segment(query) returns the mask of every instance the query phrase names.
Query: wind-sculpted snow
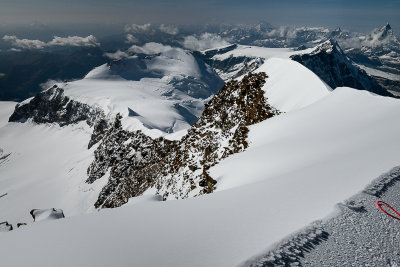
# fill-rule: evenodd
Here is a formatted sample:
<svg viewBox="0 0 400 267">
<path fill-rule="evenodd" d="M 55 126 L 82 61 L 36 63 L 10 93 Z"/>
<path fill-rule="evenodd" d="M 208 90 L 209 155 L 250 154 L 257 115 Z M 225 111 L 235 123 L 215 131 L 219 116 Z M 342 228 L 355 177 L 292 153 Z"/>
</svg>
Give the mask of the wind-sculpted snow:
<svg viewBox="0 0 400 267">
<path fill-rule="evenodd" d="M 364 191 L 365 193 L 378 197 L 382 196 L 387 190 L 397 182 L 400 182 L 400 166 L 391 170 L 390 172 L 386 173 L 377 179 L 367 187 Z"/>
<path fill-rule="evenodd" d="M 291 58 L 305 66 L 311 70 L 316 74 L 332 88 L 346 86 L 358 89 L 365 90 L 384 96 L 393 96 L 393 95 L 381 87 L 375 79 L 370 76 L 363 70 L 358 67 L 347 57 L 339 46 L 336 41 L 329 40 L 314 49 L 311 53 L 292 55 Z"/>
<path fill-rule="evenodd" d="M 337 212 L 329 219 L 322 221 L 316 221 L 308 226 L 277 244 L 274 249 L 245 263 L 244 266 L 260 267 L 275 266 L 393 266 L 400 260 L 400 243 L 396 241 L 400 235 L 400 231 L 397 221 L 383 213 L 376 205 L 376 200 L 383 199 L 398 206 L 400 202 L 398 191 L 400 187 L 399 173 L 400 167 L 398 166 L 377 178 L 364 191 L 337 205 Z"/>
<path fill-rule="evenodd" d="M 34 209 L 30 211 L 30 213 L 34 221 L 35 222 L 47 220 L 55 220 L 63 218 L 65 218 L 65 216 L 63 212 L 63 210 L 59 209 L 51 208 L 53 209 Z"/>
<path fill-rule="evenodd" d="M 324 230 L 320 222 L 315 222 L 315 223 L 291 238 L 279 244 L 277 248 L 271 251 L 255 260 L 250 261 L 244 266 L 253 267 L 262 267 L 285 266 L 294 266 L 299 265 L 300 259 L 303 258 L 306 253 L 310 251 L 316 246 L 322 242 L 326 241 L 329 237 L 329 233 Z"/>
<path fill-rule="evenodd" d="M 91 183 L 105 175 L 107 170 L 111 169 L 108 184 L 103 188 L 95 207 L 114 207 L 119 206 L 127 202 L 129 198 L 140 195 L 149 188 L 156 188 L 157 193 L 162 195 L 164 199 L 174 198 L 179 199 L 213 192 L 216 182 L 208 173 L 208 169 L 230 155 L 245 150 L 248 145 L 246 138 L 248 131 L 247 126 L 262 121 L 279 113 L 278 111 L 268 105 L 262 88 L 267 77 L 265 73 L 250 73 L 239 82 L 235 81 L 228 82 L 205 106 L 205 110 L 199 119 L 180 141 L 170 141 L 163 138 L 151 139 L 139 131 L 133 132 L 124 131 L 121 127 L 120 116 L 117 116 L 113 126 L 107 131 L 95 153 L 95 159 L 88 169 L 89 178 L 87 182 Z"/>
<path fill-rule="evenodd" d="M 9 122 L 23 121 L 31 118 L 36 123 L 56 123 L 62 126 L 77 123 L 81 121 L 86 121 L 88 125 L 92 126 L 96 120 L 105 116 L 101 109 L 92 107 L 86 104 L 75 101 L 64 95 L 64 90 L 55 85 L 47 90 L 38 94 L 30 100 L 25 101 L 16 105 L 14 113 L 9 118 Z"/>
</svg>

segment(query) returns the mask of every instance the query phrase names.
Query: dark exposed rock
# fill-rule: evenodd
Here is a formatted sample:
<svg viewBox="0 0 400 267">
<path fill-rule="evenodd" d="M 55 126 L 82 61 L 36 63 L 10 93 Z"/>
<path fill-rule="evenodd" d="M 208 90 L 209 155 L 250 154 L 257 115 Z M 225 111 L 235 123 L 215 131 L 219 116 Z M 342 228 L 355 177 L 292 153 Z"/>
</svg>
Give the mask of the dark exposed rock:
<svg viewBox="0 0 400 267">
<path fill-rule="evenodd" d="M 240 81 L 229 81 L 205 106 L 205 110 L 198 120 L 180 141 L 170 141 L 163 138 L 152 139 L 139 131 L 129 132 L 122 129 L 120 121 L 121 116 L 117 116 L 113 126 L 107 131 L 95 153 L 95 159 L 88 169 L 88 177 L 87 182 L 91 183 L 103 176 L 109 171 L 108 183 L 101 192 L 95 206 L 100 207 L 115 207 L 120 206 L 127 202 L 130 197 L 138 196 L 151 187 L 156 188 L 158 194 L 162 195 L 164 199 L 171 198 L 184 198 L 209 193 L 215 189 L 216 181 L 209 175 L 208 170 L 222 159 L 246 149 L 248 145 L 247 140 L 248 126 L 274 116 L 279 112 L 267 104 L 262 87 L 267 77 L 265 73 L 254 74 L 250 73 Z"/>
<path fill-rule="evenodd" d="M 9 121 L 12 122 L 23 121 L 31 118 L 36 123 L 57 123 L 61 126 L 72 124 L 82 121 L 86 121 L 88 125 L 93 126 L 97 119 L 105 116 L 102 110 L 98 108 L 94 108 L 90 106 L 71 99 L 67 96 L 64 95 L 64 90 L 55 85 L 49 89 L 38 94 L 28 102 L 23 102 L 16 105 L 14 113 L 10 116 Z"/>
<path fill-rule="evenodd" d="M 88 145 L 88 149 L 90 149 L 93 145 L 97 143 L 101 140 L 108 129 L 109 127 L 109 123 L 103 118 L 99 119 L 94 125 L 93 134 L 92 132 L 91 138 Z"/>
<path fill-rule="evenodd" d="M 368 91 L 385 96 L 394 96 L 383 88 L 382 88 L 374 78 L 370 76 L 363 70 L 356 66 L 345 54 L 339 46 L 336 41 L 330 40 L 315 48 L 315 50 L 308 54 L 299 54 L 291 56 L 291 58 L 308 68 L 316 74 L 333 89 L 337 87 L 345 86 Z"/>
<path fill-rule="evenodd" d="M 49 220 L 54 220 L 62 218 L 65 218 L 65 216 L 62 209 L 57 209 L 51 208 L 53 209 L 32 209 L 30 212 L 31 216 L 32 216 L 34 221 Z"/>
<path fill-rule="evenodd" d="M 6 232 L 11 231 L 13 230 L 13 226 L 6 221 L 2 222 L 0 222 L 0 232 Z"/>
<path fill-rule="evenodd" d="M 27 225 L 26 223 L 17 223 L 17 228 L 21 228 L 19 227 Z"/>
</svg>

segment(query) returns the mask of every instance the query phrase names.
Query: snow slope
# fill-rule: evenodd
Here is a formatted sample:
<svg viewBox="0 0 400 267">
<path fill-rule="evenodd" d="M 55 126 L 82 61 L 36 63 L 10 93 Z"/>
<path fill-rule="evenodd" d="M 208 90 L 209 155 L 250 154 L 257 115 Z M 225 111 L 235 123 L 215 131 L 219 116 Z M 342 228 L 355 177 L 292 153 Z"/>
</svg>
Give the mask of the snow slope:
<svg viewBox="0 0 400 267">
<path fill-rule="evenodd" d="M 142 47 L 133 47 L 135 54 L 129 57 L 100 66 L 88 73 L 84 79 L 64 84 L 57 85 L 64 89 L 66 95 L 77 101 L 102 108 L 107 116 L 114 116 L 119 112 L 124 118 L 123 125 L 129 130 L 144 130 L 151 136 L 159 136 L 166 132 L 174 132 L 189 128 L 201 113 L 206 99 L 222 87 L 223 82 L 214 71 L 202 62 L 196 60 L 190 52 L 181 49 L 154 43 L 149 43 Z M 146 129 L 155 129 L 150 132 Z"/>
<path fill-rule="evenodd" d="M 0 101 L 0 127 L 1 127 L 6 124 L 7 124 L 8 120 L 8 119 L 12 113 L 16 104 L 17 104 L 16 102 L 6 101 Z"/>
<path fill-rule="evenodd" d="M 269 58 L 262 66 L 255 71 L 256 72 L 262 71 L 267 73 L 268 77 L 267 81 L 263 89 L 266 93 L 265 95 L 268 99 L 268 103 L 281 111 L 286 112 L 305 107 L 329 94 L 331 90 L 329 86 L 324 83 L 320 78 L 311 71 L 300 64 L 289 59 L 275 58 Z"/>
<path fill-rule="evenodd" d="M 0 251 L 6 251 L 1 259 L 5 266 L 53 266 L 55 262 L 60 266 L 231 266 L 239 264 L 273 246 L 275 242 L 315 220 L 327 216 L 333 209 L 334 205 L 363 189 L 365 185 L 380 174 L 400 164 L 398 137 L 400 133 L 399 118 L 400 100 L 387 98 L 348 88 L 338 88 L 318 101 L 306 107 L 270 119 L 251 127 L 249 135 L 250 146 L 245 152 L 233 155 L 211 169 L 211 176 L 218 180 L 216 193 L 187 200 L 159 202 L 141 202 L 117 209 L 45 223 L 36 223 L 13 232 L 2 234 L 0 241 Z M 17 257 L 10 251 L 16 251 L 24 257 Z"/>
<path fill-rule="evenodd" d="M 102 180 L 92 185 L 85 184 L 86 170 L 92 159 L 94 151 L 86 149 L 90 139 L 91 131 L 88 125 L 84 122 L 74 125 L 61 127 L 57 125 L 45 124 L 40 125 L 29 122 L 23 123 L 7 123 L 9 117 L 12 113 L 15 103 L 7 105 L 0 101 L 1 126 L 0 132 L 0 195 L 8 194 L 0 199 L 0 221 L 7 221 L 12 224 L 21 223 L 29 223 L 34 221 L 29 213 L 31 209 L 62 208 L 67 216 L 75 215 L 94 210 L 93 205 L 102 186 Z"/>
</svg>

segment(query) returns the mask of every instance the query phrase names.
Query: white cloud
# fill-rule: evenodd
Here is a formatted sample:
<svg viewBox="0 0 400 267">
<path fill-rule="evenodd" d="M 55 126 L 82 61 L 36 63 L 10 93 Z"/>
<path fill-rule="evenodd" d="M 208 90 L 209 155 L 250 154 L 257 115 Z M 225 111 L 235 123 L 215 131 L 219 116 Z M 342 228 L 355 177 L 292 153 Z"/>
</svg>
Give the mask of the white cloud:
<svg viewBox="0 0 400 267">
<path fill-rule="evenodd" d="M 128 49 L 128 52 L 135 53 L 147 54 L 149 55 L 161 53 L 169 51 L 173 49 L 171 46 L 167 45 L 159 44 L 161 43 L 149 42 L 151 43 L 146 43 L 145 45 L 140 47 L 135 45 Z"/>
<path fill-rule="evenodd" d="M 126 52 L 120 51 L 122 50 L 117 50 L 116 52 L 112 53 L 105 53 L 104 55 L 109 58 L 115 60 L 117 60 L 125 58 L 129 56 L 130 55 Z"/>
<path fill-rule="evenodd" d="M 124 29 L 126 33 L 127 32 L 131 32 L 136 33 L 144 32 L 149 30 L 151 26 L 151 24 L 145 24 L 141 25 L 137 24 L 133 24 L 129 25 L 126 25 Z"/>
<path fill-rule="evenodd" d="M 192 35 L 190 36 L 186 36 L 184 39 L 183 46 L 188 49 L 193 50 L 199 51 L 218 47 L 229 45 L 229 42 L 222 38 L 218 35 L 209 33 L 204 33 L 197 37 Z"/>
<path fill-rule="evenodd" d="M 39 40 L 19 39 L 15 36 L 4 35 L 2 39 L 5 41 L 10 42 L 13 46 L 24 49 L 43 49 L 46 45 L 46 43 Z"/>
<path fill-rule="evenodd" d="M 171 35 L 175 35 L 179 33 L 179 29 L 175 26 L 171 25 L 167 25 L 161 24 L 159 28 L 161 32 L 163 32 Z"/>
<path fill-rule="evenodd" d="M 138 39 L 131 34 L 127 34 L 126 37 L 126 43 L 137 43 L 138 41 Z"/>
<path fill-rule="evenodd" d="M 42 49 L 46 47 L 61 46 L 65 46 L 88 47 L 94 47 L 100 45 L 94 36 L 90 35 L 86 37 L 73 36 L 65 37 L 61 37 L 55 36 L 52 40 L 47 43 L 39 40 L 21 39 L 17 38 L 17 36 L 12 36 L 6 35 L 1 38 L 5 41 L 10 42 L 14 47 L 24 49 Z"/>
<path fill-rule="evenodd" d="M 95 37 L 92 35 L 90 35 L 86 37 L 73 36 L 63 37 L 54 36 L 53 40 L 52 40 L 46 44 L 49 46 L 68 46 L 89 47 L 95 47 L 100 45 L 97 41 Z"/>
</svg>

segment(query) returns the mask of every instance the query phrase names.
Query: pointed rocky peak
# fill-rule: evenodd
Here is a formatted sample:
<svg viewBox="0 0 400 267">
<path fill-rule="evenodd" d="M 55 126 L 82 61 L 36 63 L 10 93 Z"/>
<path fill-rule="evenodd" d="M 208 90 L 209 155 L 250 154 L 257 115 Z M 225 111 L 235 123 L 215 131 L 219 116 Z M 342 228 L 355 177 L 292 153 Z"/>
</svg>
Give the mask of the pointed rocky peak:
<svg viewBox="0 0 400 267">
<path fill-rule="evenodd" d="M 335 36 L 339 35 L 343 32 L 341 28 L 339 27 L 336 28 L 336 29 L 331 32 L 331 36 Z"/>
<path fill-rule="evenodd" d="M 392 30 L 392 29 L 389 23 L 388 23 L 383 27 L 380 29 L 383 31 L 387 31 Z"/>
<path fill-rule="evenodd" d="M 379 40 L 383 40 L 387 37 L 389 36 L 393 36 L 393 32 L 391 27 L 389 23 L 388 23 L 380 29 L 379 29 L 378 33 L 379 31 L 380 37 L 379 35 Z"/>
<path fill-rule="evenodd" d="M 331 38 L 332 39 L 330 39 L 319 45 L 309 54 L 314 55 L 321 53 L 322 52 L 330 54 L 335 53 L 343 54 L 344 56 L 344 53 L 337 42 L 337 41 Z"/>
</svg>

